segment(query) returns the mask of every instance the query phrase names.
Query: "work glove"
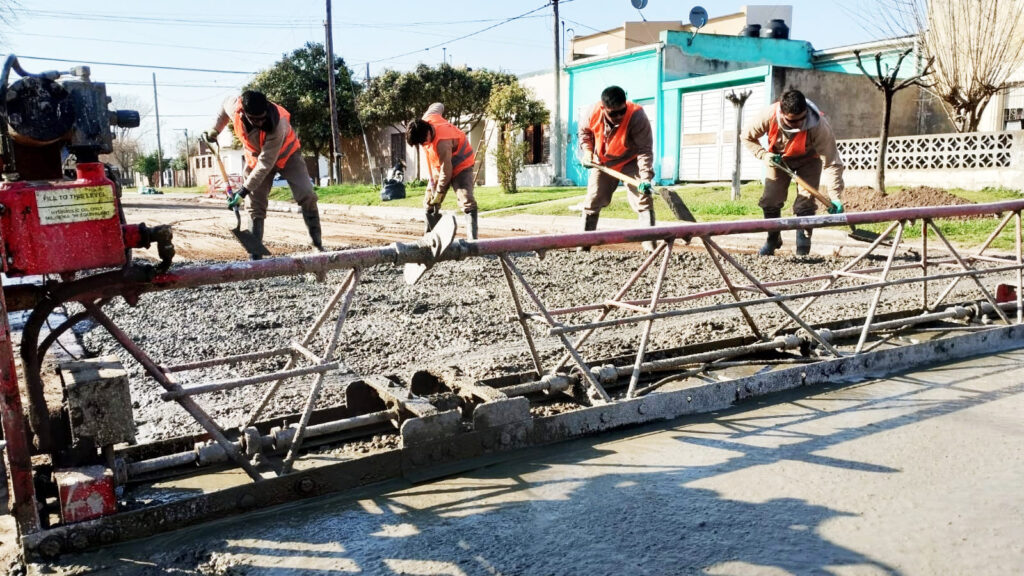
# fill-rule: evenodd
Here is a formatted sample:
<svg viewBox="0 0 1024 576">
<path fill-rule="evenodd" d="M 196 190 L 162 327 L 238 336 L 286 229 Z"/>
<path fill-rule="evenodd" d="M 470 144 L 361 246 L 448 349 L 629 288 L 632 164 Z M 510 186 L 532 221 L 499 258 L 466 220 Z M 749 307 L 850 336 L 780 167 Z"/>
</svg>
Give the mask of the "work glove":
<svg viewBox="0 0 1024 576">
<path fill-rule="evenodd" d="M 768 167 L 775 167 L 776 164 L 782 164 L 783 158 L 781 154 L 766 154 L 763 158 L 763 160 Z"/>
<path fill-rule="evenodd" d="M 644 181 L 639 183 L 638 189 L 641 194 L 647 195 L 651 195 L 653 188 L 653 184 L 649 181 Z"/>
<path fill-rule="evenodd" d="M 581 162 L 584 167 L 590 167 L 594 166 L 598 164 L 597 158 L 593 150 L 584 149 L 582 159 L 581 157 Z"/>
<path fill-rule="evenodd" d="M 829 214 L 843 214 L 844 210 L 843 204 L 838 200 L 832 200 L 831 205 L 827 210 Z"/>
<path fill-rule="evenodd" d="M 245 197 L 249 195 L 249 190 L 243 186 L 236 190 L 229 196 L 227 205 L 229 209 L 234 209 L 241 204 Z"/>
<path fill-rule="evenodd" d="M 213 143 L 217 141 L 219 134 L 219 132 L 215 130 L 209 130 L 202 133 L 203 137 L 205 141 L 209 143 Z"/>
</svg>

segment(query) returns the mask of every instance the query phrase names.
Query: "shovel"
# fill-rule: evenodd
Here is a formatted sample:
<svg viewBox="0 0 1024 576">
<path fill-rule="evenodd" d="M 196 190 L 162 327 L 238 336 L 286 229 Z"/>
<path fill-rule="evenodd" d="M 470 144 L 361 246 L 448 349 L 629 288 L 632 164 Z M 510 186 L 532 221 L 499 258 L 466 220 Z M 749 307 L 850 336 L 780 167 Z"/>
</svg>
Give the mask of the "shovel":
<svg viewBox="0 0 1024 576">
<path fill-rule="evenodd" d="M 812 186 L 805 180 L 787 166 L 781 163 L 772 161 L 772 165 L 791 176 L 797 183 L 799 187 L 805 190 L 820 203 L 828 209 L 832 209 L 832 203 L 830 198 L 820 192 L 816 187 Z M 872 243 L 879 238 L 879 234 L 870 231 L 857 229 L 855 225 L 850 225 L 851 232 L 847 235 L 852 239 L 863 242 Z"/>
<path fill-rule="evenodd" d="M 266 248 L 263 243 L 257 240 L 249 230 L 242 230 L 240 206 L 236 205 L 232 208 L 236 219 L 235 225 L 231 230 L 232 233 L 245 250 L 251 255 L 269 256 L 270 252 Z M 217 142 L 206 142 L 203 138 L 199 141 L 205 143 L 210 147 L 226 187 L 226 193 L 229 198 L 232 194 L 232 189 L 229 177 L 220 155 L 220 148 Z"/>
<path fill-rule="evenodd" d="M 680 220 L 690 222 L 696 222 L 695 217 L 676 192 L 667 188 L 658 188 L 658 193 L 667 204 L 675 217 Z M 631 177 L 609 167 L 597 164 L 589 165 L 603 172 L 628 184 L 639 187 L 642 181 L 637 178 Z"/>
</svg>

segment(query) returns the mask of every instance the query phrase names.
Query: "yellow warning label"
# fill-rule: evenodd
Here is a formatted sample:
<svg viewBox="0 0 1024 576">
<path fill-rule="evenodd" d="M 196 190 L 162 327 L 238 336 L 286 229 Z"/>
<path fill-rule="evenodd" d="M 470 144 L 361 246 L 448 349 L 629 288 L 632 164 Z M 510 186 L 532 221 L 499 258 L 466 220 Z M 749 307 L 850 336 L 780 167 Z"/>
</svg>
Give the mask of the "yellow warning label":
<svg viewBox="0 0 1024 576">
<path fill-rule="evenodd" d="M 40 223 L 41 225 L 62 224 L 83 221 L 102 220 L 112 218 L 116 213 L 115 209 L 113 188 L 109 186 L 60 189 L 44 189 L 35 191 Z"/>
</svg>

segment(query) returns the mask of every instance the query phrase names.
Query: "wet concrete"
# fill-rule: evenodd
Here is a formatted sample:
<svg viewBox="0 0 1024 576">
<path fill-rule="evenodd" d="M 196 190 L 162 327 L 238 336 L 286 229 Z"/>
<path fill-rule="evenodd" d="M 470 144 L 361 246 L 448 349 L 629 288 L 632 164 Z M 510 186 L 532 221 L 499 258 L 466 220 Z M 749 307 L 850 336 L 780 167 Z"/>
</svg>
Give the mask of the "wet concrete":
<svg viewBox="0 0 1024 576">
<path fill-rule="evenodd" d="M 30 573 L 295 575 L 339 573 L 386 574 L 1012 574 L 1024 570 L 1024 491 L 1019 490 L 1023 471 L 1024 350 L 886 379 L 786 396 L 698 419 L 681 420 L 526 452 L 509 461 L 418 486 L 395 481 L 350 494 L 278 509 L 125 545 L 46 566 L 30 565 Z"/>
</svg>

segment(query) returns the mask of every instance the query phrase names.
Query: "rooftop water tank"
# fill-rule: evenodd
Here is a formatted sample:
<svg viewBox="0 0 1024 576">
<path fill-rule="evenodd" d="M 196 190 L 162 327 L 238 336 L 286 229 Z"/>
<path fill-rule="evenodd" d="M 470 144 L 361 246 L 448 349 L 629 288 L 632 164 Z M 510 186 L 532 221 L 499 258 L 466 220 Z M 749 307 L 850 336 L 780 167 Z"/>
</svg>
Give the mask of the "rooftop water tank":
<svg viewBox="0 0 1024 576">
<path fill-rule="evenodd" d="M 771 38 L 782 39 L 789 39 L 789 28 L 783 19 L 771 19 L 768 25 L 768 32 L 767 36 Z"/>
</svg>

